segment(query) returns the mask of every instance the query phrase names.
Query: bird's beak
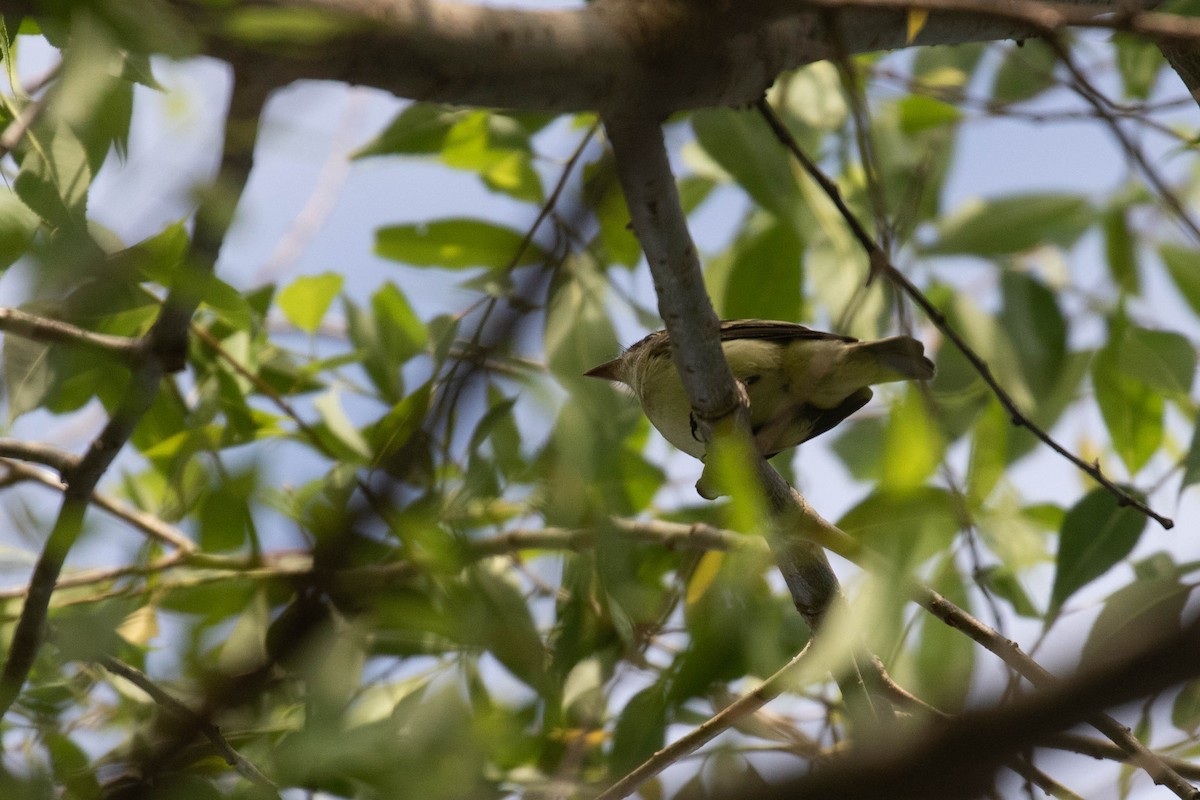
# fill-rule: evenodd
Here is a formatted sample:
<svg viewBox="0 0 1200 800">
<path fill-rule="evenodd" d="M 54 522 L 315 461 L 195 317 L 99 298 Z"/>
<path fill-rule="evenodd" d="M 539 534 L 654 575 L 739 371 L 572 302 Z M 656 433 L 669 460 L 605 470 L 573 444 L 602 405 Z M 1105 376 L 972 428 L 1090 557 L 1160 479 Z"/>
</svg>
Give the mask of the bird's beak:
<svg viewBox="0 0 1200 800">
<path fill-rule="evenodd" d="M 599 365 L 585 372 L 585 376 L 603 379 L 616 382 L 621 382 L 620 373 L 620 367 L 621 359 L 615 359 Z"/>
</svg>

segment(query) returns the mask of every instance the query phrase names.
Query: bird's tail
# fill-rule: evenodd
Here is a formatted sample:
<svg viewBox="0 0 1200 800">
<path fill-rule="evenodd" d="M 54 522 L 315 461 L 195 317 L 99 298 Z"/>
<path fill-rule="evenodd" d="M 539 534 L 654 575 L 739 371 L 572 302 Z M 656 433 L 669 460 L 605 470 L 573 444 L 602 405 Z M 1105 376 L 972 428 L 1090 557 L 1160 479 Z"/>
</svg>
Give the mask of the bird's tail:
<svg viewBox="0 0 1200 800">
<path fill-rule="evenodd" d="M 871 355 L 876 363 L 892 374 L 881 380 L 901 380 L 905 379 L 926 380 L 933 378 L 935 374 L 935 367 L 932 361 L 925 356 L 923 344 L 914 338 L 906 336 L 899 336 L 876 341 L 862 343 L 859 351 Z"/>
</svg>

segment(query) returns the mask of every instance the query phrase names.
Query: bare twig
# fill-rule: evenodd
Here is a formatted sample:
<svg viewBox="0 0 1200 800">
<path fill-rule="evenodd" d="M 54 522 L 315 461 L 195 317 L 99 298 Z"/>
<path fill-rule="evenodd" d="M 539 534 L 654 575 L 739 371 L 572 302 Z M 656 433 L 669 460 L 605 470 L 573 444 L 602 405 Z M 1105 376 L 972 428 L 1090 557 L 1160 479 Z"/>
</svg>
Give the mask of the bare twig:
<svg viewBox="0 0 1200 800">
<path fill-rule="evenodd" d="M 125 362 L 136 362 L 141 356 L 140 339 L 98 333 L 61 321 L 42 317 L 14 308 L 0 308 L 0 329 L 33 340 L 48 343 L 65 343 L 89 348 L 110 354 Z"/>
<path fill-rule="evenodd" d="M 941 332 L 960 350 L 1005 409 L 1014 425 L 1025 428 L 1046 445 L 1073 464 L 1114 495 L 1120 505 L 1132 507 L 1159 523 L 1165 530 L 1174 527 L 1174 521 L 1157 513 L 1146 504 L 1107 477 L 1097 462 L 1088 463 L 1071 452 L 1025 415 L 991 372 L 990 367 L 966 342 L 929 298 L 892 264 L 887 255 L 866 231 L 852 210 L 846 205 L 836 184 L 807 156 L 765 99 L 761 99 L 756 106 L 779 140 L 794 156 L 813 180 L 818 184 L 837 208 L 870 258 L 872 274 L 882 274 L 898 286 L 918 305 Z"/>
<path fill-rule="evenodd" d="M 1129 159 L 1134 162 L 1184 230 L 1190 235 L 1194 243 L 1200 244 L 1200 228 L 1183 203 L 1121 126 L 1109 109 L 1111 103 L 1092 83 L 1076 63 L 1069 50 L 1057 36 L 1049 36 L 1046 41 L 1073 78 L 1077 93 L 1092 106 L 1096 114 L 1109 128 Z"/>
<path fill-rule="evenodd" d="M 29 442 L 16 439 L 0 438 L 0 458 L 8 459 L 10 467 L 18 461 L 35 463 L 50 467 L 62 475 L 69 473 L 78 467 L 80 460 L 78 456 L 47 444 L 39 442 Z"/>
<path fill-rule="evenodd" d="M 664 769 L 698 748 L 754 712 L 786 690 L 792 677 L 809 651 L 811 645 L 807 645 L 799 653 L 758 687 L 731 703 L 691 731 L 657 752 L 596 797 L 595 800 L 619 800 L 636 791 L 638 787 Z"/>
<path fill-rule="evenodd" d="M 200 715 L 157 685 L 146 675 L 134 667 L 108 655 L 99 657 L 99 663 L 108 671 L 129 681 L 145 692 L 160 706 L 170 713 L 186 722 L 205 736 L 230 766 L 234 767 L 242 776 L 253 783 L 270 791 L 278 798 L 278 787 L 253 764 L 234 749 L 225 738 L 218 727 L 210 720 Z"/>
<path fill-rule="evenodd" d="M 140 530 L 149 537 L 170 546 L 183 553 L 195 552 L 196 546 L 183 532 L 154 515 L 140 510 L 104 494 L 93 492 L 91 500 L 93 504 Z M 10 477 L 19 480 L 36 482 L 58 491 L 66 491 L 66 485 L 43 470 L 31 467 L 17 461 L 5 459 L 0 462 L 9 472 Z"/>
</svg>

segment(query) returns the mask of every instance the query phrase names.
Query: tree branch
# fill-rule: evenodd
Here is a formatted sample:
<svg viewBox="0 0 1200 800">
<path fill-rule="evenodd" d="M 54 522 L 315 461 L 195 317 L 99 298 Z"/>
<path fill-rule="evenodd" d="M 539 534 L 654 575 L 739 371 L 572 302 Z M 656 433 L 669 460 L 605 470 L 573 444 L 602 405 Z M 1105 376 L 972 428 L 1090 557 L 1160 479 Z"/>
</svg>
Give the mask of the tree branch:
<svg viewBox="0 0 1200 800">
<path fill-rule="evenodd" d="M 141 671 L 111 656 L 105 655 L 100 657 L 99 662 L 106 670 L 129 681 L 145 692 L 160 706 L 173 715 L 182 719 L 204 735 L 230 766 L 234 767 L 246 779 L 278 796 L 278 787 L 251 762 L 239 754 L 227 741 L 217 726 L 208 719 L 200 715 L 162 689 Z"/>
<path fill-rule="evenodd" d="M 93 332 L 62 321 L 40 317 L 15 308 L 0 308 L 0 329 L 33 340 L 48 343 L 67 343 L 89 348 L 113 355 L 125 362 L 134 362 L 141 357 L 140 341 L 136 339 Z"/>
</svg>

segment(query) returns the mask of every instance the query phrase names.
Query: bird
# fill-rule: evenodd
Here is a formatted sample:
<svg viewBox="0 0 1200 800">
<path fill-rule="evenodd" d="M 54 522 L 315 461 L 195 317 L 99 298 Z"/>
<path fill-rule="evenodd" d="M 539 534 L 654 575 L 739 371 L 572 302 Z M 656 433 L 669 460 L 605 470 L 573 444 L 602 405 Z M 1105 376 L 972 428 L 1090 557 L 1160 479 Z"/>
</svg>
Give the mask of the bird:
<svg viewBox="0 0 1200 800">
<path fill-rule="evenodd" d="M 768 458 L 829 431 L 866 404 L 873 395 L 870 385 L 906 380 L 929 380 L 935 376 L 935 365 L 925 356 L 923 343 L 907 335 L 871 341 L 815 330 L 796 323 L 770 320 L 742 319 L 720 321 L 720 336 L 723 352 L 735 379 L 742 383 L 748 396 L 750 424 L 758 452 Z M 585 375 L 624 384 L 636 395 L 649 421 L 673 446 L 703 461 L 705 451 L 684 388 L 673 362 L 668 331 L 658 330 L 629 347 L 620 356 L 588 370 Z"/>
</svg>

